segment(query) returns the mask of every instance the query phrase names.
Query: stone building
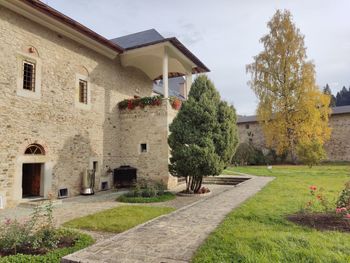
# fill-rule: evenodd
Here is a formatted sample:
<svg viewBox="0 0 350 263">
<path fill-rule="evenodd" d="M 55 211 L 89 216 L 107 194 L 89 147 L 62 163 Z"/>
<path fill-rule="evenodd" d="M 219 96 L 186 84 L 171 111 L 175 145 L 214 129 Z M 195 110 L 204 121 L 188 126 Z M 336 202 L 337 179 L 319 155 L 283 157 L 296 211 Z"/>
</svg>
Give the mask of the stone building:
<svg viewBox="0 0 350 263">
<path fill-rule="evenodd" d="M 0 0 L 0 149 L 0 208 L 13 206 L 26 200 L 26 197 L 47 197 L 51 193 L 54 197 L 79 195 L 83 175 L 90 169 L 94 171 L 96 177 L 95 182 L 97 190 L 113 186 L 113 169 L 123 165 L 129 165 L 138 169 L 138 176 L 163 181 L 169 188 L 177 185 L 177 180 L 170 175 L 168 169 L 169 148 L 167 144 L 168 126 L 177 112 L 168 104 L 168 78 L 181 76 L 185 76 L 187 87 L 190 87 L 192 75 L 209 71 L 207 67 L 196 57 L 176 38 L 164 38 L 154 30 L 150 30 L 111 40 L 108 40 L 38 0 Z M 164 98 L 161 105 L 122 111 L 118 109 L 118 102 L 127 98 L 151 96 L 153 81 L 162 79 Z"/>
<path fill-rule="evenodd" d="M 325 148 L 327 155 L 327 159 L 330 161 L 350 161 L 350 142 L 349 138 L 350 132 L 350 105 L 348 106 L 341 106 L 332 108 L 332 115 L 331 113 L 329 124 L 332 130 L 331 137 L 329 141 L 325 144 Z M 237 122 L 240 142 L 251 142 L 255 145 L 260 148 L 265 148 L 265 142 L 263 133 L 262 129 L 257 120 L 256 116 L 239 116 Z"/>
</svg>

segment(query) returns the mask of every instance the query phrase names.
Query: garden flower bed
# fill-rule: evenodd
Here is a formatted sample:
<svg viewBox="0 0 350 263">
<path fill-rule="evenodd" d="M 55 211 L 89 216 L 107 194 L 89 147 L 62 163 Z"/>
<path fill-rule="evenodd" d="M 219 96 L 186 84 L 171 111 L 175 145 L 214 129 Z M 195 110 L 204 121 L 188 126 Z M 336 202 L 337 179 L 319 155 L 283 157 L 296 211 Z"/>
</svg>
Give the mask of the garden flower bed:
<svg viewBox="0 0 350 263">
<path fill-rule="evenodd" d="M 6 219 L 0 226 L 0 263 L 17 262 L 60 262 L 61 257 L 74 252 L 92 244 L 94 241 L 90 236 L 70 230 L 62 229 L 58 229 L 54 227 L 52 214 L 53 210 L 52 202 L 50 200 L 47 204 L 36 207 L 30 219 L 21 222 L 16 220 Z"/>
<path fill-rule="evenodd" d="M 166 186 L 161 183 L 150 181 L 152 180 L 144 180 L 140 179 L 137 183 L 133 189 L 123 195 L 119 196 L 116 200 L 120 202 L 131 203 L 143 203 L 162 202 L 171 200 L 176 198 L 175 194 L 165 191 Z"/>
<path fill-rule="evenodd" d="M 94 240 L 88 235 L 74 231 L 70 230 L 60 229 L 56 233 L 59 237 L 56 249 L 47 249 L 33 248 L 33 246 L 28 246 L 19 248 L 16 252 L 16 254 L 8 251 L 0 250 L 0 263 L 11 263 L 24 262 L 37 263 L 48 262 L 52 263 L 59 262 L 62 257 L 69 254 L 82 249 L 94 243 Z"/>
</svg>

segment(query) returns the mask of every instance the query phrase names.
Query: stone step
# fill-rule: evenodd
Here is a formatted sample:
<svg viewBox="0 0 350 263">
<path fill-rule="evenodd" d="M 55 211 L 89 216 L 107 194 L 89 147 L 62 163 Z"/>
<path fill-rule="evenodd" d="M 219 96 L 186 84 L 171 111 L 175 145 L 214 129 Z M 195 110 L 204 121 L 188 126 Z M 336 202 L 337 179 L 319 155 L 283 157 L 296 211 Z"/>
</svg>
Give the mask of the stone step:
<svg viewBox="0 0 350 263">
<path fill-rule="evenodd" d="M 206 177 L 203 179 L 203 183 L 206 184 L 210 184 L 227 185 L 237 185 L 250 179 L 249 177 Z"/>
</svg>

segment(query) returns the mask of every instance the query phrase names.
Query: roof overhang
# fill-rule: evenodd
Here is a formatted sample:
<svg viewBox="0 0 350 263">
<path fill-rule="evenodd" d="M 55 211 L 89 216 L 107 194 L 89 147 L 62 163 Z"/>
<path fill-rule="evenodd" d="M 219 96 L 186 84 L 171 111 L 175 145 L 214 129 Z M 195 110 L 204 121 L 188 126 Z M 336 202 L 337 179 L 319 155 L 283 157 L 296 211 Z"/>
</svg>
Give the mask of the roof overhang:
<svg viewBox="0 0 350 263">
<path fill-rule="evenodd" d="M 209 72 L 209 69 L 185 47 L 175 38 L 171 38 L 130 48 L 125 50 L 121 57 L 122 66 L 130 66 L 138 68 L 144 72 L 150 79 L 154 80 L 162 78 L 163 70 L 163 59 L 166 51 L 168 55 L 168 71 L 170 77 L 180 76 L 199 73 Z"/>
<path fill-rule="evenodd" d="M 21 15 L 46 27 L 91 49 L 111 59 L 115 58 L 119 53 L 124 52 L 122 48 L 113 43 L 91 30 L 47 5 L 37 0 L 0 0 L 0 5 L 1 5 Z"/>
</svg>

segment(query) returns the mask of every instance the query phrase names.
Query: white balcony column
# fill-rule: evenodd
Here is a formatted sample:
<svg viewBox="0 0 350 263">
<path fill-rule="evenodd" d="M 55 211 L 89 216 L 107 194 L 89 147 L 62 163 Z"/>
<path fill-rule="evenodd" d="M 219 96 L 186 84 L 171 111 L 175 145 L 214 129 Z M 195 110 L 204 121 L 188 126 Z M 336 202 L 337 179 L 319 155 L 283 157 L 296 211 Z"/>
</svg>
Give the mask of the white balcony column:
<svg viewBox="0 0 350 263">
<path fill-rule="evenodd" d="M 185 96 L 187 100 L 191 87 L 192 83 L 192 72 L 188 72 L 186 75 L 186 92 Z"/>
<path fill-rule="evenodd" d="M 168 89 L 168 53 L 167 48 L 164 48 L 163 65 L 163 90 L 164 98 L 168 98 L 169 94 Z"/>
</svg>

